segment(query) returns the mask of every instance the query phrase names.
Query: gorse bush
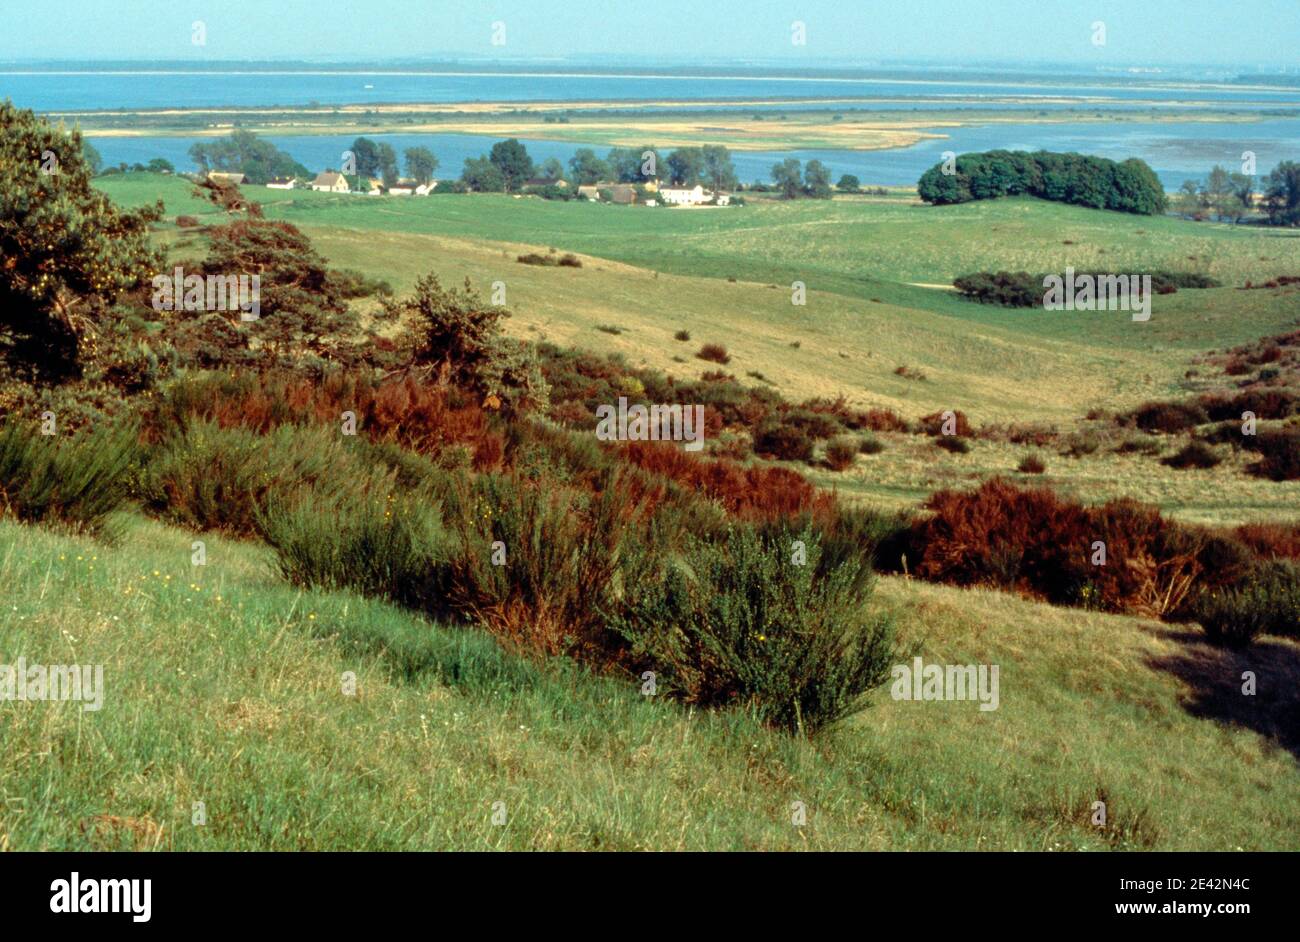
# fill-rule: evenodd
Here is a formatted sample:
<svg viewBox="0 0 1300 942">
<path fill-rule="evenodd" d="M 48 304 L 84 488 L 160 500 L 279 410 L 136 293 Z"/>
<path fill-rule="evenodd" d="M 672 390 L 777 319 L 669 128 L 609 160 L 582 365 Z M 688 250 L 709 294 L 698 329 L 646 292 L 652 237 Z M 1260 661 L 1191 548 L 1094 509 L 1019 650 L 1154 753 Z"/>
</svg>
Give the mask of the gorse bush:
<svg viewBox="0 0 1300 942">
<path fill-rule="evenodd" d="M 446 527 L 450 537 L 450 553 L 438 572 L 444 604 L 477 620 L 506 641 L 551 654 L 570 653 L 600 661 L 612 656 L 609 639 L 597 613 L 600 597 L 618 572 L 626 544 L 645 509 L 627 498 L 632 490 L 618 472 L 607 472 L 595 493 L 531 482 L 514 474 L 489 474 L 454 479 L 443 495 Z"/>
<path fill-rule="evenodd" d="M 23 522 L 49 524 L 93 535 L 113 536 L 109 516 L 127 500 L 131 477 L 142 457 L 136 428 L 128 426 L 112 427 L 74 438 L 42 435 L 36 423 L 23 423 L 10 418 L 0 429 L 0 517 L 10 516 Z"/>
<path fill-rule="evenodd" d="M 825 570 L 821 565 L 821 547 L 811 530 L 801 534 L 806 560 L 796 562 L 790 542 L 764 537 L 750 527 L 734 527 L 712 540 L 691 539 L 680 557 L 641 553 L 630 564 L 621 596 L 609 607 L 609 626 L 630 642 L 633 663 L 655 672 L 665 686 L 688 702 L 709 706 L 740 705 L 780 728 L 812 732 L 855 711 L 863 693 L 883 682 L 896 658 L 891 622 L 867 612 L 872 586 L 860 558 Z"/>
<path fill-rule="evenodd" d="M 1245 647 L 1259 634 L 1264 633 L 1300 637 L 1300 567 L 1290 561 L 1271 561 L 1254 567 L 1248 577 L 1232 586 L 1203 589 L 1189 606 L 1190 617 L 1199 622 L 1212 642 L 1232 647 Z"/>
<path fill-rule="evenodd" d="M 449 544 L 437 505 L 424 496 L 396 490 L 390 475 L 374 472 L 345 493 L 272 495 L 259 517 L 259 526 L 267 542 L 276 550 L 281 574 L 294 584 L 331 589 L 348 588 L 370 595 L 387 598 L 413 607 L 432 608 L 440 602 L 436 568 L 448 557 Z"/>
<path fill-rule="evenodd" d="M 347 492 L 368 474 L 369 464 L 357 448 L 347 445 L 339 433 L 319 426 L 304 428 L 281 426 L 264 435 L 242 428 L 223 428 L 211 422 L 193 422 L 163 439 L 139 474 L 135 492 L 145 509 L 169 522 L 193 530 L 217 530 L 248 537 L 259 533 L 259 511 L 270 495 L 282 500 L 310 491 L 319 499 Z"/>
</svg>

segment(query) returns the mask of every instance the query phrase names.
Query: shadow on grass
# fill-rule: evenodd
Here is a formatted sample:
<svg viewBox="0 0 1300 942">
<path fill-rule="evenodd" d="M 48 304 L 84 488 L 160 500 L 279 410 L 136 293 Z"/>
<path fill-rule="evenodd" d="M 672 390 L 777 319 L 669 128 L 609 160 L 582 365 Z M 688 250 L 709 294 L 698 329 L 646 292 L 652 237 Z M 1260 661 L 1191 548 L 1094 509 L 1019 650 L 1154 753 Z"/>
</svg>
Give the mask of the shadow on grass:
<svg viewBox="0 0 1300 942">
<path fill-rule="evenodd" d="M 1163 637 L 1182 644 L 1183 648 L 1174 654 L 1146 659 L 1148 666 L 1170 673 L 1182 680 L 1189 688 L 1182 697 L 1182 705 L 1191 715 L 1250 730 L 1268 738 L 1300 760 L 1300 648 L 1283 640 L 1265 637 L 1243 650 L 1220 648 L 1206 642 L 1203 635 L 1193 630 L 1170 630 Z M 1255 680 L 1255 695 L 1243 694 L 1245 672 L 1252 672 Z"/>
</svg>

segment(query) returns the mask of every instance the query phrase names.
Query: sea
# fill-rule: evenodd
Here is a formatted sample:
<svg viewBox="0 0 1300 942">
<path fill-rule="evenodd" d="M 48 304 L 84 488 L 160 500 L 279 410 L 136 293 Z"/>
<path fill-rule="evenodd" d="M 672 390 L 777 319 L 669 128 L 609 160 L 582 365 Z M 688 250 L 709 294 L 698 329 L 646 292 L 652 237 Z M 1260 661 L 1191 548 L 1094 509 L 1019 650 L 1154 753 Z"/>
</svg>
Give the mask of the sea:
<svg viewBox="0 0 1300 942">
<path fill-rule="evenodd" d="M 423 69 L 359 71 L 342 69 L 178 70 L 11 67 L 0 71 L 0 97 L 37 111 L 74 117 L 78 111 L 462 102 L 602 102 L 615 111 L 621 103 L 673 101 L 673 110 L 707 109 L 773 115 L 782 110 L 818 108 L 851 114 L 852 107 L 904 113 L 923 121 L 925 114 L 1018 105 L 1028 118 L 1022 123 L 980 122 L 961 127 L 920 127 L 943 136 L 906 147 L 875 151 L 826 150 L 732 151 L 741 181 L 769 180 L 772 165 L 786 158 L 822 160 L 834 175 L 855 174 L 867 185 L 910 185 L 946 151 L 965 152 L 998 148 L 1081 152 L 1116 159 L 1138 157 L 1150 163 L 1169 190 L 1190 178 L 1201 179 L 1216 162 L 1236 171 L 1248 151 L 1262 174 L 1283 159 L 1300 159 L 1300 87 L 1162 81 L 1145 76 L 1126 81 L 1058 80 L 1047 74 L 1018 76 L 1013 80 L 904 72 L 882 78 L 832 74 L 780 75 L 669 72 Z M 187 152 L 198 136 L 90 137 L 108 165 L 166 158 L 183 171 L 194 167 Z M 366 134 L 401 150 L 414 144 L 429 147 L 440 158 L 440 175 L 455 175 L 466 158 L 483 155 L 493 140 L 479 134 Z M 357 134 L 314 136 L 264 135 L 310 169 L 335 168 Z M 553 157 L 566 161 L 581 144 L 524 139 L 535 161 Z M 1257 120 L 1231 122 L 1179 121 L 1179 112 L 1210 109 Z M 866 98 L 853 104 L 792 102 L 792 98 Z M 1176 120 L 1150 122 L 1142 117 L 1154 107 Z M 738 100 L 759 99 L 780 104 L 757 107 Z M 1074 114 L 1101 115 L 1103 120 L 1076 120 Z"/>
</svg>

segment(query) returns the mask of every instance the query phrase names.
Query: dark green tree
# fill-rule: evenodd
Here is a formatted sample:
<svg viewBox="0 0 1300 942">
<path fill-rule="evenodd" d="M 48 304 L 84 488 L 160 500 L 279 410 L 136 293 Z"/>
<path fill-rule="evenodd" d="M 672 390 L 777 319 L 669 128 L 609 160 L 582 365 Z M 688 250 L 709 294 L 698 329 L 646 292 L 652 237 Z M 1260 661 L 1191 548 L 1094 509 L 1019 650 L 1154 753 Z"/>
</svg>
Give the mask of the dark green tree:
<svg viewBox="0 0 1300 942">
<path fill-rule="evenodd" d="M 466 158 L 461 178 L 465 185 L 474 192 L 502 192 L 505 188 L 505 180 L 499 168 L 488 157 Z"/>
<path fill-rule="evenodd" d="M 0 290 L 0 362 L 8 373 L 26 382 L 59 382 L 80 376 L 85 358 L 92 355 L 105 324 L 107 310 L 120 296 L 144 284 L 161 265 L 161 257 L 148 247 L 148 224 L 161 218 L 162 204 L 130 212 L 122 211 L 91 184 L 92 172 L 80 133 L 52 126 L 49 122 L 6 101 L 0 103 Z"/>
<path fill-rule="evenodd" d="M 514 192 L 528 179 L 534 175 L 534 167 L 524 145 L 516 139 L 512 138 L 495 143 L 489 154 L 489 161 L 499 170 L 506 192 Z"/>
<path fill-rule="evenodd" d="M 1263 207 L 1271 225 L 1295 227 L 1300 224 L 1300 162 L 1286 161 L 1281 163 L 1262 180 L 1264 188 Z"/>
<path fill-rule="evenodd" d="M 575 185 L 591 185 L 605 180 L 610 174 L 610 167 L 589 148 L 578 148 L 569 162 L 570 170 Z"/>
<path fill-rule="evenodd" d="M 816 199 L 828 199 L 832 198 L 831 175 L 830 170 L 818 160 L 814 159 L 809 161 L 804 169 L 804 190 L 807 196 Z"/>
<path fill-rule="evenodd" d="M 804 185 L 801 162 L 794 158 L 788 158 L 780 163 L 774 165 L 771 172 L 771 176 L 783 198 L 788 199 L 794 199 L 799 197 L 803 191 Z"/>
<path fill-rule="evenodd" d="M 439 164 L 438 158 L 426 147 L 411 147 L 404 151 L 405 164 L 408 176 L 421 184 L 427 184 L 432 181 Z"/>
</svg>

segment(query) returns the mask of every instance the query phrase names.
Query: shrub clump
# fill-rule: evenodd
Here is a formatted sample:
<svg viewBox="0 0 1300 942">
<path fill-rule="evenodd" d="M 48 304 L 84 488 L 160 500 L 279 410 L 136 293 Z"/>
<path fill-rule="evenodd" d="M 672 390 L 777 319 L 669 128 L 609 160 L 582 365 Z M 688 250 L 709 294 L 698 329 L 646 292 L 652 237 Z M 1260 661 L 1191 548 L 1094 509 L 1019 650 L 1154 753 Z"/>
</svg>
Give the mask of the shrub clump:
<svg viewBox="0 0 1300 942">
<path fill-rule="evenodd" d="M 1161 463 L 1167 466 L 1179 469 L 1195 468 L 1200 469 L 1208 469 L 1216 466 L 1222 461 L 1222 457 L 1211 447 L 1203 442 L 1194 440 L 1172 455 L 1161 459 Z"/>
<path fill-rule="evenodd" d="M 856 438 L 849 436 L 840 436 L 827 443 L 826 450 L 826 460 L 831 469 L 838 471 L 842 471 L 852 466 L 857 455 L 861 449 L 861 442 Z"/>
<path fill-rule="evenodd" d="M 1034 453 L 1023 456 L 1016 469 L 1022 473 L 1031 474 L 1043 474 L 1046 470 L 1046 465 L 1042 458 Z"/>
<path fill-rule="evenodd" d="M 871 571 L 859 558 L 825 567 L 820 542 L 811 530 L 800 535 L 807 555 L 801 564 L 792 558 L 789 542 L 737 526 L 712 539 L 691 538 L 681 559 L 641 554 L 627 576 L 626 589 L 608 614 L 610 626 L 630 643 L 634 662 L 658 673 L 671 690 L 688 702 L 706 706 L 739 705 L 771 724 L 793 731 L 813 732 L 855 711 L 862 694 L 886 680 L 896 656 L 891 622 L 867 612 L 872 590 Z"/>
<path fill-rule="evenodd" d="M 1231 587 L 1202 590 L 1189 607 L 1191 617 L 1200 623 L 1212 642 L 1231 647 L 1243 647 L 1251 643 L 1258 634 L 1265 633 L 1300 637 L 1300 567 L 1290 561 L 1274 561 L 1261 564 L 1246 579 Z"/>
<path fill-rule="evenodd" d="M 725 365 L 730 362 L 731 358 L 724 345 L 709 343 L 702 346 L 695 356 L 700 359 Z"/>
<path fill-rule="evenodd" d="M 814 444 L 812 438 L 802 429 L 794 425 L 782 423 L 771 423 L 761 428 L 753 441 L 756 453 L 780 460 L 808 462 L 813 457 Z"/>
</svg>

